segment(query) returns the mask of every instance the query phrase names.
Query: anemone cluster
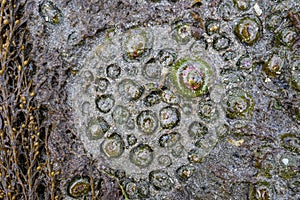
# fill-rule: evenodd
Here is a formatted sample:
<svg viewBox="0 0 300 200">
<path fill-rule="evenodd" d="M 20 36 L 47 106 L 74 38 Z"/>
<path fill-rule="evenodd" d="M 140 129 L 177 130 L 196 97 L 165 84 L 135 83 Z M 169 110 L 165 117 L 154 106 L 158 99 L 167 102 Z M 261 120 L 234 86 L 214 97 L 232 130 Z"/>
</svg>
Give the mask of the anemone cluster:
<svg viewBox="0 0 300 200">
<path fill-rule="evenodd" d="M 156 26 L 149 28 L 142 27 L 130 29 L 124 33 L 119 33 L 115 30 L 111 31 L 102 38 L 100 42 L 85 60 L 85 65 L 74 82 L 70 92 L 74 106 L 78 111 L 76 117 L 81 137 L 86 149 L 95 157 L 100 157 L 108 162 L 111 168 L 125 172 L 126 178 L 121 180 L 126 192 L 132 199 L 151 195 L 153 191 L 171 192 L 175 186 L 187 180 L 192 176 L 195 169 L 194 164 L 201 163 L 217 143 L 220 132 L 218 128 L 224 125 L 225 113 L 220 103 L 210 98 L 210 95 L 220 96 L 224 93 L 216 71 L 223 61 L 217 53 L 208 53 L 196 47 L 197 41 L 191 36 L 191 26 L 187 24 L 177 24 L 173 26 Z M 138 189 L 134 192 L 132 187 L 144 187 L 142 194 Z M 194 49 L 203 52 L 195 54 Z"/>
<path fill-rule="evenodd" d="M 217 144 L 219 140 L 229 134 L 240 137 L 248 133 L 258 134 L 251 128 L 261 123 L 258 117 L 269 99 L 277 100 L 287 87 L 293 88 L 293 94 L 299 92 L 299 51 L 287 59 L 284 52 L 293 52 L 297 34 L 294 26 L 281 28 L 287 24 L 277 12 L 271 12 L 261 20 L 262 11 L 258 4 L 248 1 L 221 1 L 216 10 L 218 18 L 208 17 L 203 24 L 203 32 L 199 35 L 195 34 L 196 27 L 191 22 L 177 21 L 169 24 L 136 27 L 125 30 L 114 29 L 106 30 L 86 57 L 78 74 L 70 84 L 69 91 L 69 102 L 75 111 L 76 128 L 87 151 L 94 157 L 102 161 L 111 168 L 107 172 L 118 178 L 129 199 L 139 199 L 166 196 L 189 181 L 197 169 Z M 299 153 L 299 134 L 280 131 L 278 139 L 281 147 L 292 153 L 289 158 L 283 157 L 282 162 L 288 168 L 280 167 L 279 174 L 282 178 L 295 177 L 293 170 L 297 164 L 292 162 L 295 158 L 294 153 Z M 270 196 L 270 185 L 258 183 L 250 191 L 251 199 L 265 191 Z M 299 101 L 292 105 L 291 119 L 299 123 Z M 258 168 L 265 170 L 264 179 L 269 175 L 272 166 L 267 159 L 266 163 L 260 164 Z M 241 139 L 232 143 L 239 147 L 245 140 Z M 280 110 L 280 103 L 274 103 L 274 108 Z M 117 177 L 121 171 L 124 175 Z M 288 164 L 286 158 L 293 163 Z M 272 50 L 265 50 L 271 46 Z M 260 51 L 268 53 L 263 55 Z M 80 188 L 85 191 L 85 187 Z"/>
</svg>

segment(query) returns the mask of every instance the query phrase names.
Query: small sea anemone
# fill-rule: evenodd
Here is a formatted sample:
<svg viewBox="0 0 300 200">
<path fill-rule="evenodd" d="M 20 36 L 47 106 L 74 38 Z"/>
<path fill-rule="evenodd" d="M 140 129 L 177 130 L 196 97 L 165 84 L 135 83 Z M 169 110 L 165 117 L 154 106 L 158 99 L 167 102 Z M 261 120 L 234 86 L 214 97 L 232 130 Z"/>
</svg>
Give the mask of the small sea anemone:
<svg viewBox="0 0 300 200">
<path fill-rule="evenodd" d="M 86 177 L 78 178 L 80 177 L 75 177 L 70 183 L 67 190 L 69 195 L 74 198 L 78 198 L 88 194 L 91 189 L 90 182 L 89 184 L 89 179 Z"/>
<path fill-rule="evenodd" d="M 200 96 L 206 93 L 208 90 L 209 81 L 212 75 L 211 69 L 210 68 L 208 64 L 203 61 L 199 59 L 182 59 L 177 62 L 173 67 L 171 71 L 171 78 L 173 83 L 176 87 L 178 91 L 182 96 L 187 97 L 195 97 Z"/>
</svg>

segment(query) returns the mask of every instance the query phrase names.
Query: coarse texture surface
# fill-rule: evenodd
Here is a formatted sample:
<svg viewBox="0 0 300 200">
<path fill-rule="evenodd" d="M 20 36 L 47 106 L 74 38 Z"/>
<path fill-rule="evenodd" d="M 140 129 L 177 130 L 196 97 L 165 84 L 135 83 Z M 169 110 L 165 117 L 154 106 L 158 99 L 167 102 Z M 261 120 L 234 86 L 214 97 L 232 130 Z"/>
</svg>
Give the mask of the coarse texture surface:
<svg viewBox="0 0 300 200">
<path fill-rule="evenodd" d="M 77 0 L 25 0 L 21 1 L 1 1 L 0 27 L 1 35 L 0 102 L 1 106 L 0 121 L 1 159 L 0 164 L 0 199 L 185 199 L 299 199 L 300 143 L 300 103 L 299 99 L 300 61 L 299 41 L 300 13 L 299 2 L 292 0 L 263 1 L 243 0 L 179 1 L 173 0 L 131 0 L 109 1 L 93 0 L 89 1 Z"/>
</svg>

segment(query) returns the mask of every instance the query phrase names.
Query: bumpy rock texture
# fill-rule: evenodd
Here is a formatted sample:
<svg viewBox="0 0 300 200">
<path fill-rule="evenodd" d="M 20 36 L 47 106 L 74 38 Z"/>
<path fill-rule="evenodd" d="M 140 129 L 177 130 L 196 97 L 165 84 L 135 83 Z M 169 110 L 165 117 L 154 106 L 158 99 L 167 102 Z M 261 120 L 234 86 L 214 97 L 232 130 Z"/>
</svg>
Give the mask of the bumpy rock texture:
<svg viewBox="0 0 300 200">
<path fill-rule="evenodd" d="M 2 15 L 1 34 L 10 42 L 7 30 L 21 30 L 14 35 L 26 36 L 26 43 L 20 45 L 19 59 L 1 56 L 1 107 L 4 111 L 0 117 L 1 139 L 3 150 L 1 174 L 4 178 L 0 186 L 0 198 L 59 199 L 85 198 L 90 199 L 277 199 L 299 199 L 299 129 L 300 116 L 299 101 L 299 42 L 300 4 L 296 1 L 255 1 L 247 0 L 201 1 L 141 0 L 99 1 L 31 0 L 13 5 L 9 3 L 0 4 L 5 11 Z M 6 52 L 16 49 L 21 39 L 9 43 L 11 48 L 1 44 Z M 13 15 L 17 17 L 7 22 L 9 11 L 20 10 Z M 14 174 L 19 183 L 13 185 Z M 20 19 L 10 26 L 6 23 Z M 6 169 L 13 169 L 13 173 L 8 173 Z"/>
</svg>

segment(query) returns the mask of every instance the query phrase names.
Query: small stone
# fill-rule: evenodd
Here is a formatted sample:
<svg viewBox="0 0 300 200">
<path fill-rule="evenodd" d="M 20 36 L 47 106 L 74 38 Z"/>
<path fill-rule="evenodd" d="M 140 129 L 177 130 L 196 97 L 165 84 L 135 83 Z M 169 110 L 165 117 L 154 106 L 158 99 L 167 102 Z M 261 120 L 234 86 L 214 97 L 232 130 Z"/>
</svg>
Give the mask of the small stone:
<svg viewBox="0 0 300 200">
<path fill-rule="evenodd" d="M 258 16 L 261 16 L 262 12 L 262 11 L 260 7 L 257 3 L 255 3 L 254 8 L 254 10 Z"/>
<path fill-rule="evenodd" d="M 282 161 L 284 165 L 288 165 L 289 161 L 287 158 L 283 158 Z"/>
</svg>

